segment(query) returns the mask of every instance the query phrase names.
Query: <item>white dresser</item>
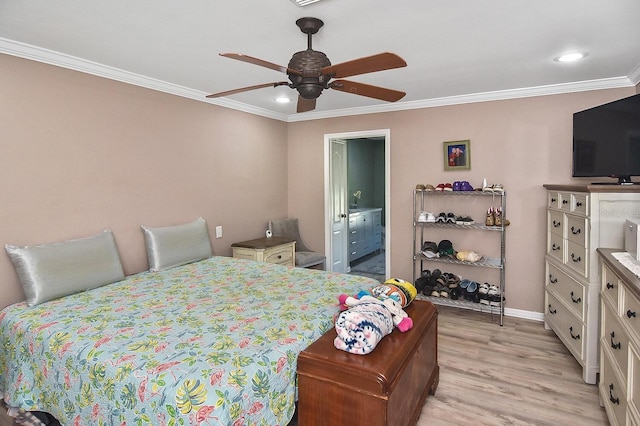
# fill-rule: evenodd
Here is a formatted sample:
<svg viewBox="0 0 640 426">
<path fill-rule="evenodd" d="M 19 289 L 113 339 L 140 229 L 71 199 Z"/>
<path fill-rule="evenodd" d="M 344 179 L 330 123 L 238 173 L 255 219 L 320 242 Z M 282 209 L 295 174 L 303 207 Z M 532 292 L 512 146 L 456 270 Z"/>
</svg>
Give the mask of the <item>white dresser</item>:
<svg viewBox="0 0 640 426">
<path fill-rule="evenodd" d="M 601 261 L 601 311 L 600 344 L 600 371 L 599 390 L 601 403 L 605 408 L 611 425 L 640 425 L 640 280 L 612 256 L 612 252 L 620 252 L 622 249 L 598 249 Z"/>
<path fill-rule="evenodd" d="M 628 218 L 640 218 L 640 188 L 636 186 L 604 185 L 559 185 L 547 184 L 547 237 L 545 264 L 545 326 L 552 329 L 565 345 L 583 368 L 583 379 L 586 383 L 595 384 L 599 368 L 598 356 L 599 292 L 600 287 L 598 261 L 596 249 L 600 247 L 624 247 L 624 221 Z"/>
</svg>

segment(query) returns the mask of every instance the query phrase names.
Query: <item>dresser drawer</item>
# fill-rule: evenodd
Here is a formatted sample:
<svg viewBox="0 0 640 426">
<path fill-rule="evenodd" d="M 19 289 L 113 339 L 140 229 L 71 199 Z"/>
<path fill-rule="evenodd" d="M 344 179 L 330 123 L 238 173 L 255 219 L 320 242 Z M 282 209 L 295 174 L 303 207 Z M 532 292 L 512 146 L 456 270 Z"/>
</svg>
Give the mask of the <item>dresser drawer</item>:
<svg viewBox="0 0 640 426">
<path fill-rule="evenodd" d="M 552 293 L 547 291 L 546 293 L 546 303 L 545 320 L 564 343 L 578 361 L 582 363 L 584 360 L 584 328 L 583 323 L 566 308 Z"/>
<path fill-rule="evenodd" d="M 577 272 L 584 277 L 588 277 L 588 259 L 587 255 L 588 251 L 585 247 L 570 241 L 569 241 L 567 245 L 566 261 L 565 262 L 568 267 Z"/>
<path fill-rule="evenodd" d="M 617 315 L 619 308 L 620 282 L 617 276 L 603 263 L 602 266 L 602 275 L 601 279 L 602 285 L 601 294 L 604 299 L 605 297 L 607 301 L 612 307 Z"/>
<path fill-rule="evenodd" d="M 548 199 L 547 200 L 547 207 L 552 208 L 556 209 L 560 208 L 560 194 L 558 191 L 554 191 L 550 190 L 547 194 Z"/>
<path fill-rule="evenodd" d="M 589 205 L 588 207 L 589 199 L 589 195 L 584 193 L 576 193 L 572 195 L 571 211 L 576 214 L 587 216 L 587 212 L 589 211 Z"/>
<path fill-rule="evenodd" d="M 615 373 L 612 365 L 612 361 L 606 352 L 601 351 L 602 357 L 601 361 L 600 382 L 599 386 L 601 401 L 603 402 L 609 418 L 611 425 L 626 425 L 627 400 L 626 395 L 626 390 Z"/>
<path fill-rule="evenodd" d="M 586 248 L 588 247 L 589 235 L 589 220 L 585 217 L 580 217 L 573 215 L 567 215 L 566 220 L 567 236 L 568 240 Z"/>
<path fill-rule="evenodd" d="M 610 354 L 612 358 L 612 363 L 617 364 L 622 376 L 626 378 L 628 367 L 629 337 L 621 324 L 617 313 L 613 312 L 607 304 L 603 304 L 601 331 L 601 341 L 602 349 Z M 626 385 L 626 383 L 621 384 Z"/>
<path fill-rule="evenodd" d="M 629 411 L 633 412 L 637 416 L 640 412 L 640 356 L 633 346 L 629 352 L 631 373 L 628 386 L 628 391 Z M 640 422 L 636 422 L 632 424 L 640 424 Z"/>
<path fill-rule="evenodd" d="M 553 293 L 555 297 L 564 302 L 574 314 L 583 322 L 586 313 L 585 292 L 585 286 L 566 274 L 551 263 L 547 262 L 547 282 L 546 286 L 547 290 Z"/>
<path fill-rule="evenodd" d="M 564 240 L 561 235 L 559 235 L 552 233 L 548 233 L 548 244 L 547 253 L 555 258 L 561 262 L 564 262 Z"/>
<path fill-rule="evenodd" d="M 281 264 L 285 265 L 292 264 L 294 255 L 292 251 L 291 247 L 278 247 L 265 251 L 264 261 L 270 263 Z"/>
<path fill-rule="evenodd" d="M 547 229 L 552 233 L 559 236 L 563 237 L 563 233 L 565 228 L 563 227 L 564 219 L 564 214 L 561 212 L 553 210 L 548 210 L 548 222 Z"/>
<path fill-rule="evenodd" d="M 572 208 L 572 194 L 570 193 L 563 192 L 559 192 L 559 207 L 561 210 L 566 212 L 570 212 Z"/>
<path fill-rule="evenodd" d="M 622 290 L 622 323 L 625 324 L 632 334 L 632 338 L 640 342 L 640 301 L 630 292 L 625 287 Z"/>
</svg>

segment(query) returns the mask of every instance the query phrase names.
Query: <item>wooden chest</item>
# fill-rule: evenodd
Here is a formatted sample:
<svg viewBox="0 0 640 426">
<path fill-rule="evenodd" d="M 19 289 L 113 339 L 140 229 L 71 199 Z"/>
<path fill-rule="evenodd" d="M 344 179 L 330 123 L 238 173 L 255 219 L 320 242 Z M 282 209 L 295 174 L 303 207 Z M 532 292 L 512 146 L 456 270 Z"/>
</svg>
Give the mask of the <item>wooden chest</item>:
<svg viewBox="0 0 640 426">
<path fill-rule="evenodd" d="M 353 354 L 334 348 L 333 341 L 336 336 L 335 328 L 329 331 L 300 354 L 297 367 L 299 392 L 298 399 L 298 420 L 300 426 L 327 425 L 380 425 L 395 426 L 414 425 L 417 421 L 428 394 L 434 394 L 439 381 L 439 367 L 437 361 L 437 311 L 432 303 L 425 301 L 414 301 L 406 310 L 414 323 L 413 329 L 403 333 L 396 329 L 380 341 L 374 351 L 366 355 Z"/>
</svg>

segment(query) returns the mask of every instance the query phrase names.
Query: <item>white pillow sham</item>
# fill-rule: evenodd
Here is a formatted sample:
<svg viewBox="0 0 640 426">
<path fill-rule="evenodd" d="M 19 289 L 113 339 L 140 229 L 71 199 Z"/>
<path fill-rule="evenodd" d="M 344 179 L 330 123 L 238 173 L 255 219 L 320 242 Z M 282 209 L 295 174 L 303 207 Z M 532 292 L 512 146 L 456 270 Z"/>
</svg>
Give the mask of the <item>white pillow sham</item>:
<svg viewBox="0 0 640 426">
<path fill-rule="evenodd" d="M 212 257 L 212 251 L 206 222 L 201 216 L 193 222 L 174 226 L 154 227 L 141 226 L 144 236 L 150 271 L 158 271 Z"/>
<path fill-rule="evenodd" d="M 26 297 L 27 304 L 31 306 L 74 293 L 98 287 L 121 280 L 125 277 L 113 235 L 111 230 L 106 229 L 99 234 L 84 238 L 31 246 L 21 246 L 5 245 L 6 250 L 13 264 Z"/>
</svg>

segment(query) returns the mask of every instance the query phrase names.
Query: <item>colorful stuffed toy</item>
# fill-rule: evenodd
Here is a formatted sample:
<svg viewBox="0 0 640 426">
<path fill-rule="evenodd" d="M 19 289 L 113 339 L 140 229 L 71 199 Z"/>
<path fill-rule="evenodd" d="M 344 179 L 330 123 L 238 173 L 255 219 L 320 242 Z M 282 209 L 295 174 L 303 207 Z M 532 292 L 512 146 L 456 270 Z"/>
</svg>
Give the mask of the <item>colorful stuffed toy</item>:
<svg viewBox="0 0 640 426">
<path fill-rule="evenodd" d="M 392 332 L 395 325 L 401 332 L 405 332 L 412 328 L 413 324 L 411 319 L 403 309 L 415 298 L 417 291 L 413 285 L 403 280 L 391 279 L 380 285 L 367 290 L 360 291 L 356 297 L 344 295 L 339 295 L 339 302 L 344 310 L 338 316 L 335 325 L 337 336 L 334 341 L 334 346 L 339 349 L 358 354 L 369 354 L 384 336 Z"/>
</svg>

